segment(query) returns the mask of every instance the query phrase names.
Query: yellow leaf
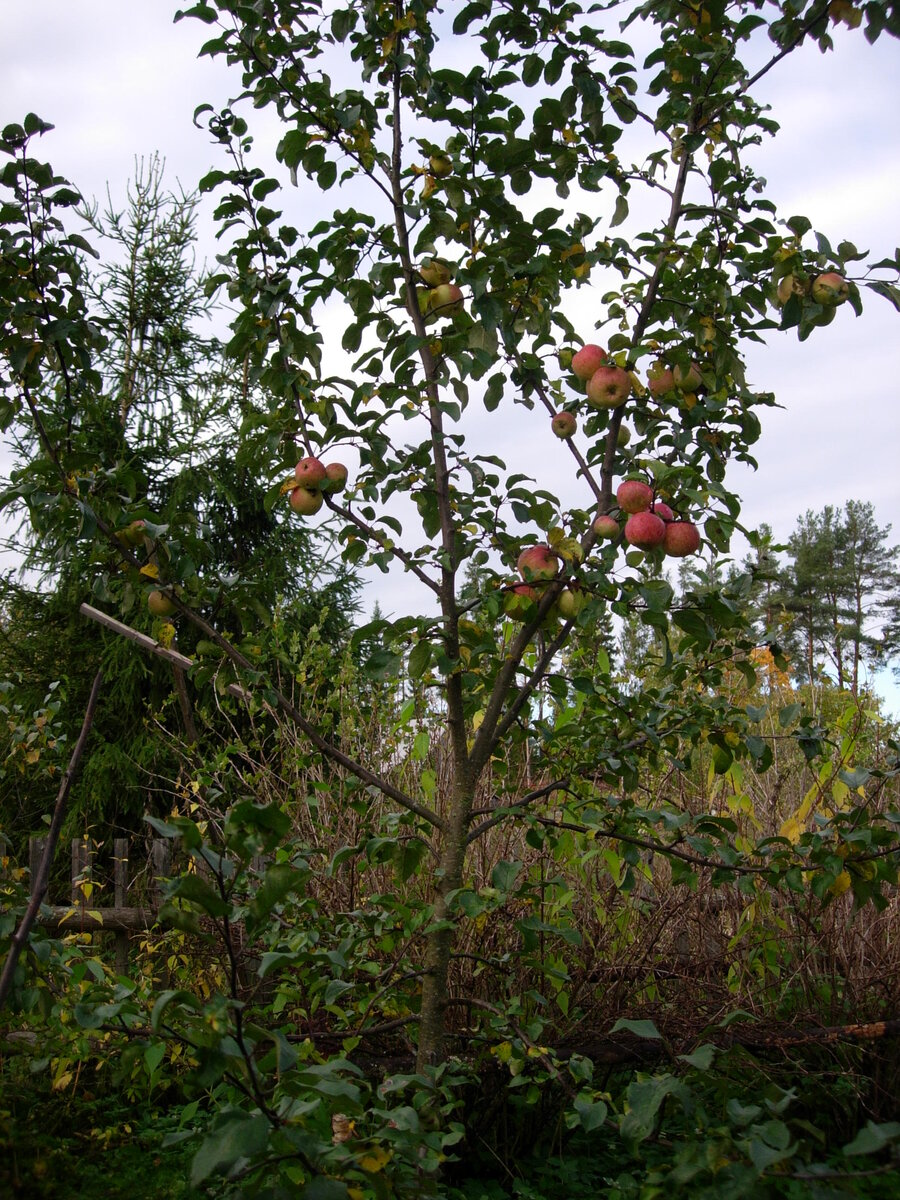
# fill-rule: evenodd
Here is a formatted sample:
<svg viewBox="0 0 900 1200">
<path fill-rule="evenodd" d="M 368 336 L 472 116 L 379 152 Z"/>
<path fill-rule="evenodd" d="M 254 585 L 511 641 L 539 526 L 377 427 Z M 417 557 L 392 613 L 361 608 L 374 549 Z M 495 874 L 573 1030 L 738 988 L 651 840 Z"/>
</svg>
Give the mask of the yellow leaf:
<svg viewBox="0 0 900 1200">
<path fill-rule="evenodd" d="M 140 568 L 140 574 L 153 579 L 158 579 L 159 575 L 159 569 L 157 565 L 153 563 L 148 563 Z"/>
<path fill-rule="evenodd" d="M 802 824 L 796 815 L 787 819 L 782 825 L 780 831 L 780 836 L 785 838 L 794 844 L 798 842 L 802 832 Z"/>
<path fill-rule="evenodd" d="M 392 1151 L 384 1147 L 374 1147 L 360 1160 L 359 1165 L 365 1171 L 371 1174 L 377 1173 L 383 1169 L 392 1158 Z"/>
<path fill-rule="evenodd" d="M 836 878 L 834 882 L 828 889 L 829 893 L 834 896 L 839 896 L 846 892 L 852 885 L 852 879 L 849 871 L 844 868 Z"/>
</svg>

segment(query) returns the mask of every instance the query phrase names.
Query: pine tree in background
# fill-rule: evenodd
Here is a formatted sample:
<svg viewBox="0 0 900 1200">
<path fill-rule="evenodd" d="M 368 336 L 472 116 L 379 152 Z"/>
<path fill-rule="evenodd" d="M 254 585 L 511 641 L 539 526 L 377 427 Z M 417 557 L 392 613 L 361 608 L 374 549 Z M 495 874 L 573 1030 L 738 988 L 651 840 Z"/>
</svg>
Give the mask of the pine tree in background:
<svg viewBox="0 0 900 1200">
<path fill-rule="evenodd" d="M 809 511 L 800 517 L 788 544 L 788 562 L 777 570 L 777 588 L 768 594 L 767 609 L 781 629 L 775 635 L 789 655 L 798 680 L 812 683 L 821 669 L 833 677 L 839 688 L 859 693 L 861 666 L 874 670 L 884 667 L 897 651 L 897 640 L 892 633 L 900 606 L 900 572 L 897 565 L 900 548 L 889 545 L 890 525 L 878 526 L 872 503 L 850 501 L 843 507 L 828 506 L 817 512 Z"/>
<path fill-rule="evenodd" d="M 330 563 L 308 531 L 274 514 L 265 487 L 236 451 L 239 434 L 265 407 L 242 373 L 226 366 L 221 344 L 202 327 L 216 312 L 195 256 L 196 196 L 166 187 L 161 159 L 137 162 L 135 179 L 127 185 L 125 207 L 89 205 L 79 210 L 100 241 L 99 261 L 89 266 L 88 243 L 77 237 L 57 246 L 61 260 L 86 283 L 86 318 L 103 348 L 91 388 L 61 400 L 62 390 L 35 395 L 34 402 L 49 433 L 70 445 L 73 462 L 116 464 L 93 478 L 95 489 L 116 488 L 129 518 L 179 530 L 184 557 L 223 581 L 207 614 L 238 637 L 243 627 L 232 609 L 252 578 L 255 612 L 263 617 L 279 608 L 283 637 L 304 636 L 314 623 L 324 641 L 339 644 L 348 634 L 359 590 L 351 569 Z M 0 679 L 12 681 L 15 700 L 27 714 L 39 710 L 51 685 L 61 681 L 62 713 L 79 717 L 98 666 L 104 666 L 107 693 L 92 730 L 92 747 L 75 790 L 67 835 L 140 829 L 144 812 L 168 811 L 184 759 L 171 737 L 159 737 L 161 726 L 192 742 L 197 728 L 173 699 L 171 670 L 118 639 L 101 635 L 79 615 L 80 602 L 105 599 L 84 591 L 96 565 L 85 548 L 25 520 L 11 539 L 20 557 L 19 577 L 0 580 Z M 0 785 L 0 821 L 18 842 L 34 832 L 58 785 L 51 773 L 24 783 L 20 772 L 8 770 Z M 139 628 L 151 629 L 144 591 L 135 586 L 126 619 Z M 156 565 L 152 540 L 135 549 L 149 573 Z M 13 448 L 17 462 L 27 461 L 35 448 L 21 439 Z M 198 640 L 194 631 L 184 631 L 180 648 L 190 654 Z"/>
</svg>

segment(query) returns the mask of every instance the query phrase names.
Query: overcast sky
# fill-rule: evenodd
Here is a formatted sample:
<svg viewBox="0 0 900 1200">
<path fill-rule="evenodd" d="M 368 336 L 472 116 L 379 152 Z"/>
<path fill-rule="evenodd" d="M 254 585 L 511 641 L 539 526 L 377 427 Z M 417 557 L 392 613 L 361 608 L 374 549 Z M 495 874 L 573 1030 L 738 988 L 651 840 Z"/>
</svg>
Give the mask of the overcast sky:
<svg viewBox="0 0 900 1200">
<path fill-rule="evenodd" d="M 33 111 L 56 126 L 37 151 L 89 196 L 103 198 L 108 182 L 119 201 L 136 157 L 158 151 L 167 159 L 167 176 L 190 188 L 209 167 L 221 164 L 206 134 L 192 125 L 193 108 L 206 101 L 218 106 L 238 90 L 239 79 L 221 63 L 195 57 L 208 31 L 195 20 L 172 24 L 173 6 L 161 0 L 30 0 L 0 5 L 0 119 L 3 125 Z M 800 344 L 794 334 L 782 334 L 749 351 L 749 378 L 755 388 L 774 391 L 783 409 L 763 411 L 764 435 L 756 449 L 759 471 L 732 470 L 728 481 L 744 498 L 743 519 L 750 526 L 768 523 L 785 540 L 801 513 L 852 498 L 874 503 L 879 524 L 894 523 L 893 541 L 900 541 L 900 348 L 900 317 L 885 300 L 864 292 L 865 314 L 857 320 L 848 305 L 839 310 L 832 325 Z M 900 79 L 898 43 L 885 35 L 873 48 L 862 36 L 839 29 L 836 53 L 825 56 L 810 45 L 769 74 L 757 95 L 770 103 L 782 132 L 758 151 L 752 165 L 764 176 L 782 217 L 801 212 L 833 240 L 849 239 L 879 258 L 892 253 L 900 241 Z M 560 470 L 572 473 L 564 449 L 534 435 L 526 422 L 507 423 L 520 431 L 490 449 L 535 475 L 558 453 Z M 402 607 L 403 581 L 393 580 L 380 588 L 384 608 Z M 900 693 L 885 677 L 878 685 L 900 713 Z M 214 253 L 208 211 L 200 223 L 207 256 Z M 270 124 L 261 141 L 271 143 L 277 133 Z"/>
</svg>

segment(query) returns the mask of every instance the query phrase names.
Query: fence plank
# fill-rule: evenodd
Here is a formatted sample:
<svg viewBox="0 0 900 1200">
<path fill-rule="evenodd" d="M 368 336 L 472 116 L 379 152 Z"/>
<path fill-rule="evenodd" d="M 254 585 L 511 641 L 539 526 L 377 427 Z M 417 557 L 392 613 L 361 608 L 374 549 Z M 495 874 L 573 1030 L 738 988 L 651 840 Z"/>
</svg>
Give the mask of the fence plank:
<svg viewBox="0 0 900 1200">
<path fill-rule="evenodd" d="M 85 896 L 81 884 L 90 880 L 92 870 L 93 854 L 92 849 L 86 838 L 72 839 L 71 848 L 71 900 L 73 905 L 85 903 Z"/>
<path fill-rule="evenodd" d="M 164 898 L 164 881 L 170 876 L 171 862 L 171 850 L 169 842 L 165 839 L 154 839 L 151 846 L 151 859 L 153 870 L 153 886 L 156 906 L 162 905 Z"/>
<path fill-rule="evenodd" d="M 41 862 L 48 839 L 44 836 L 34 836 L 29 839 L 29 869 L 30 875 L 31 895 L 33 896 L 35 891 L 35 887 Z"/>
<path fill-rule="evenodd" d="M 114 908 L 121 910 L 125 909 L 128 887 L 128 838 L 115 838 L 114 843 Z M 127 974 L 128 962 L 129 940 L 128 934 L 124 929 L 115 932 L 115 968 L 117 975 Z"/>
</svg>

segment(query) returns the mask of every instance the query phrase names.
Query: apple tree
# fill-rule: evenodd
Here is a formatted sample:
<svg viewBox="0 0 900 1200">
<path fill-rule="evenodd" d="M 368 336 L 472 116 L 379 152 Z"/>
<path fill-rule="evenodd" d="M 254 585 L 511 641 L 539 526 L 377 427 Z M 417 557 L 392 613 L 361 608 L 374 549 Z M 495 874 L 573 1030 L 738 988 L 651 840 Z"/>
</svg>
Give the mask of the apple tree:
<svg viewBox="0 0 900 1200">
<path fill-rule="evenodd" d="M 617 481 L 632 477 L 669 508 L 669 527 L 695 528 L 722 554 L 739 524 L 739 502 L 725 484 L 728 461 L 749 461 L 770 396 L 745 376 L 742 345 L 781 325 L 806 335 L 846 301 L 859 311 L 862 283 L 894 294 L 895 263 L 860 272 L 855 246 L 808 240 L 806 219 L 779 221 L 752 166 L 752 147 L 778 127 L 754 98 L 754 84 L 811 37 L 827 50 L 834 14 L 823 3 L 759 11 L 751 5 L 661 3 L 607 10 L 475 2 L 450 10 L 428 2 L 358 6 L 198 4 L 185 13 L 211 26 L 202 53 L 226 56 L 242 73 L 242 97 L 222 111 L 200 110 L 225 158 L 200 184 L 218 197 L 217 215 L 231 242 L 216 280 L 240 306 L 229 350 L 272 400 L 268 420 L 256 434 L 261 468 L 275 478 L 292 464 L 262 452 L 287 429 L 309 458 L 352 457 L 352 485 L 341 496 L 324 491 L 324 512 L 347 561 L 385 569 L 400 566 L 431 601 L 421 615 L 384 622 L 385 647 L 404 647 L 406 669 L 438 712 L 451 771 L 441 794 L 398 794 L 375 761 L 341 764 L 399 804 L 435 866 L 434 923 L 428 937 L 418 1030 L 419 1067 L 444 1058 L 448 983 L 468 848 L 506 812 L 525 819 L 553 799 L 592 813 L 599 833 L 622 834 L 641 756 L 686 759 L 701 736 L 717 745 L 722 767 L 746 750 L 744 717 L 704 704 L 727 651 L 749 675 L 748 641 L 734 602 L 672 612 L 656 517 L 650 540 L 600 539 L 593 519 L 618 514 Z M 671 687 L 689 670 L 699 695 L 687 712 L 666 687 L 623 699 L 604 678 L 569 677 L 557 667 L 573 631 L 637 609 L 664 642 Z M 512 427 L 543 443 L 563 410 L 581 426 L 566 442 L 577 485 L 559 499 L 559 478 L 532 478 L 494 452 Z M 529 746 L 546 781 L 533 799 L 508 788 L 503 769 L 516 743 Z M 254 159 L 252 110 L 275 111 L 284 129 L 270 170 Z M 751 77 L 740 51 L 767 38 L 771 57 Z M 870 38 L 894 19 L 874 4 L 862 10 Z M 478 567 L 479 593 L 461 597 L 463 572 Z M 489 776 L 491 817 L 472 812 Z M 295 214 L 308 205 L 322 218 L 299 230 Z M 689 554 L 696 544 L 690 531 L 673 551 Z M 324 337 L 340 324 L 340 354 Z M 636 210 L 645 226 L 626 237 Z"/>
<path fill-rule="evenodd" d="M 682 770 L 704 744 L 721 774 L 742 759 L 764 769 L 772 753 L 748 714 L 716 693 L 727 669 L 754 680 L 754 640 L 741 612 L 750 576 L 676 603 L 665 562 L 708 545 L 725 555 L 740 524 L 740 503 L 726 480 L 729 462 L 749 462 L 771 394 L 745 371 L 746 342 L 796 328 L 802 338 L 861 304 L 866 287 L 898 303 L 896 259 L 868 265 L 853 245 L 814 236 L 805 218 L 779 219 L 753 166 L 753 147 L 778 129 L 753 89 L 810 39 L 827 51 L 835 19 L 861 24 L 870 40 L 898 28 L 891 5 L 668 3 L 612 5 L 377 0 L 363 4 L 217 0 L 180 12 L 208 26 L 202 51 L 233 63 L 241 94 L 222 110 L 198 109 L 218 154 L 200 189 L 214 196 L 222 250 L 209 289 L 223 289 L 236 311 L 226 352 L 254 400 L 239 428 L 238 458 L 268 483 L 268 507 L 317 526 L 347 565 L 404 575 L 421 599 L 414 614 L 374 619 L 359 632 L 372 678 L 399 671 L 408 690 L 398 746 L 346 744 L 318 714 L 320 693 L 293 695 L 267 659 L 251 588 L 232 596 L 242 636 L 224 630 L 206 601 L 214 588 L 189 550 L 187 523 L 153 527 L 160 583 L 180 616 L 201 632 L 208 670 L 278 716 L 341 781 L 349 805 L 387 804 L 389 819 L 373 853 L 397 852 L 425 915 L 396 967 L 422 1079 L 444 1071 L 452 1036 L 459 930 L 509 896 L 530 904 L 519 861 L 497 862 L 488 895 L 471 888 L 470 861 L 481 840 L 508 821 L 540 848 L 568 827 L 618 848 L 629 880 L 643 853 L 673 854 L 682 878 L 704 865 L 721 880 L 740 878 L 747 852 L 724 817 L 668 813 L 638 802 L 641 770 L 667 762 Z M 32 418 L 42 447 L 18 485 L 37 506 L 52 494 L 71 537 L 109 547 L 130 516 L 120 487 L 83 488 L 67 431 L 68 405 L 91 402 L 96 336 L 75 301 L 78 279 L 50 283 L 23 319 L 7 308 L 7 420 Z M 588 651 L 612 619 L 636 619 L 654 633 L 665 668 L 639 689 L 619 686 L 603 650 Z M 243 1127 L 254 1154 L 281 1118 L 252 1052 L 252 1037 L 235 1002 L 225 1027 L 257 1125 Z M 224 823 L 225 846 L 242 862 L 277 843 L 282 821 L 239 803 Z M 213 851 L 219 892 L 184 882 L 172 895 L 221 922 L 234 916 L 231 876 Z M 279 863 L 250 920 L 254 929 L 311 869 Z M 752 872 L 775 879 L 792 867 L 791 848 L 779 840 L 753 849 Z M 35 379 L 62 376 L 51 427 L 34 398 Z M 270 970 L 312 961 L 275 929 Z M 5 147 L 27 177 L 27 145 L 38 125 L 4 132 Z M 279 122 L 276 162 L 259 161 L 254 124 Z M 97 592 L 114 603 L 123 584 L 97 553 Z M 507 999 L 485 1009 L 500 1036 L 521 1009 Z M 404 775 L 402 757 L 439 756 L 442 770 Z M 804 717 L 796 736 L 815 757 L 821 733 Z M 869 896 L 892 878 L 881 856 L 866 881 Z M 335 974 L 326 999 L 333 1017 L 350 983 Z M 166 825 L 201 854 L 195 823 Z M 349 469 L 345 487 L 320 471 L 339 462 Z M 47 202 L 66 203 L 50 178 L 40 181 Z M 769 53 L 752 74 L 741 55 Z M 521 465 L 525 444 L 544 448 Z M 547 931 L 525 921 L 523 937 Z"/>
</svg>

